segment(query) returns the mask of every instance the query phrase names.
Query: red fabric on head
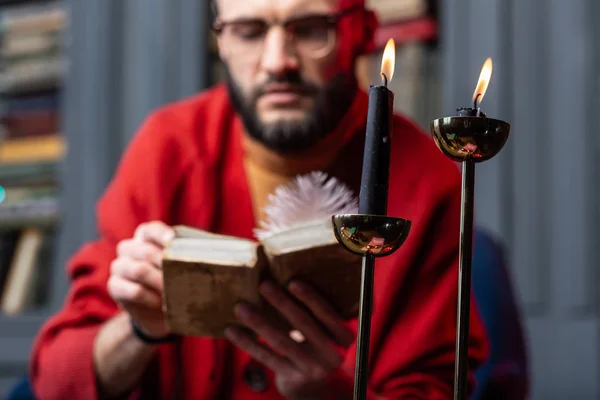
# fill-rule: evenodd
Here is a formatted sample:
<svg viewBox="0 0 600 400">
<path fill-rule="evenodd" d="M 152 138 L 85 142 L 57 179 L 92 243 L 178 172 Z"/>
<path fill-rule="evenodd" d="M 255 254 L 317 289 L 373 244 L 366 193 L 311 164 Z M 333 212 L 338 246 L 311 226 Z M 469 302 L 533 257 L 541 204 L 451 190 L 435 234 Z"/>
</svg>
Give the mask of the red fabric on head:
<svg viewBox="0 0 600 400">
<path fill-rule="evenodd" d="M 340 0 L 340 9 L 344 9 L 355 6 L 365 6 L 366 3 L 365 0 Z"/>
<path fill-rule="evenodd" d="M 356 12 L 342 19 L 339 25 L 339 50 L 341 59 L 347 59 L 349 58 L 353 60 L 358 56 L 369 53 L 375 50 L 374 36 L 379 24 L 376 16 L 373 11 L 366 9 L 366 12 Z M 365 7 L 365 0 L 340 0 L 339 7 L 340 11 L 359 6 Z"/>
</svg>

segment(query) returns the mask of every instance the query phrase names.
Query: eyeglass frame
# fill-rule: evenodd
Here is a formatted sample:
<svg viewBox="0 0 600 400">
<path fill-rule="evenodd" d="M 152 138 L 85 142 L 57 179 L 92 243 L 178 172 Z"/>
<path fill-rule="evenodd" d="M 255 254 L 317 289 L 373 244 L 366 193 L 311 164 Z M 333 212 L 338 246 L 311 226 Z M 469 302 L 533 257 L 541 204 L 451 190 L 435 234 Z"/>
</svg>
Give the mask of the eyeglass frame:
<svg viewBox="0 0 600 400">
<path fill-rule="evenodd" d="M 283 28 L 287 35 L 289 31 L 289 25 L 296 21 L 306 19 L 312 17 L 323 17 L 327 19 L 327 23 L 331 29 L 331 27 L 337 27 L 337 25 L 341 19 L 355 12 L 361 11 L 366 12 L 367 10 L 364 5 L 355 5 L 333 14 L 317 13 L 307 14 L 303 16 L 286 18 L 282 21 L 277 20 L 273 21 L 268 21 L 263 18 L 240 18 L 227 21 L 220 20 L 218 17 L 212 22 L 211 28 L 217 36 L 221 34 L 226 26 L 245 21 L 258 21 L 263 22 L 268 27 L 265 31 L 265 36 L 273 26 L 280 26 Z M 324 54 L 313 58 L 320 58 L 325 56 L 332 50 L 330 49 Z"/>
</svg>

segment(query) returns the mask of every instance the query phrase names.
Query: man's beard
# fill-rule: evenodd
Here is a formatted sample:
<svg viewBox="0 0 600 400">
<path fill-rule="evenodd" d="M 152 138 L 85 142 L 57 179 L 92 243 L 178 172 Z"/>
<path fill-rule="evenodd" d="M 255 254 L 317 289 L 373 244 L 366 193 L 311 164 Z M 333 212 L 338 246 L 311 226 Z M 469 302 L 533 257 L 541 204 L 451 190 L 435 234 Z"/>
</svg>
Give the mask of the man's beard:
<svg viewBox="0 0 600 400">
<path fill-rule="evenodd" d="M 357 88 L 356 80 L 340 74 L 331 79 L 323 88 L 302 79 L 297 71 L 291 71 L 281 76 L 272 76 L 258 88 L 254 89 L 247 100 L 225 67 L 228 92 L 233 106 L 240 116 L 248 134 L 269 148 L 280 153 L 297 153 L 307 150 L 334 131 L 348 110 L 353 101 Z M 304 94 L 314 99 L 312 108 L 303 120 L 288 121 L 284 120 L 266 124 L 261 121 L 257 113 L 257 101 L 264 92 L 264 88 L 272 83 L 287 84 L 293 85 Z"/>
</svg>

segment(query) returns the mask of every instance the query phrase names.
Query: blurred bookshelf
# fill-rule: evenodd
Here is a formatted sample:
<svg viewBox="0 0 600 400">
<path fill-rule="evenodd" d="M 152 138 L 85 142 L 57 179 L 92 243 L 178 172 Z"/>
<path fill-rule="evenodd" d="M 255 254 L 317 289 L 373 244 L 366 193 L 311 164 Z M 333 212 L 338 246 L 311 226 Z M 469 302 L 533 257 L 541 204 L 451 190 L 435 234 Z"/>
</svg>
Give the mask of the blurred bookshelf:
<svg viewBox="0 0 600 400">
<path fill-rule="evenodd" d="M 0 390 L 14 378 L 25 373 L 32 340 L 49 313 L 52 293 L 50 281 L 56 273 L 54 264 L 60 221 L 59 210 L 60 178 L 59 169 L 67 148 L 62 129 L 62 82 L 67 66 L 64 44 L 64 34 L 67 27 L 67 10 L 62 1 L 22 0 L 0 0 Z"/>
</svg>

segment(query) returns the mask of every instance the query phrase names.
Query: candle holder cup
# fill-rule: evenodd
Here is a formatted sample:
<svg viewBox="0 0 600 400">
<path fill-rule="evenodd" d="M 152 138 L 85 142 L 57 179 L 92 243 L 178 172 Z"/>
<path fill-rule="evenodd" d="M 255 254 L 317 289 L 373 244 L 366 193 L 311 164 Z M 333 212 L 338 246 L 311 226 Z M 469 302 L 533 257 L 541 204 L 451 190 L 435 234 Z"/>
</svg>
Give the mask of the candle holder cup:
<svg viewBox="0 0 600 400">
<path fill-rule="evenodd" d="M 364 256 L 369 252 L 375 257 L 383 257 L 391 254 L 401 247 L 408 235 L 411 226 L 411 222 L 405 219 L 377 215 L 359 214 L 339 214 L 332 217 L 335 235 L 339 243 L 343 245 L 350 252 Z"/>
<path fill-rule="evenodd" d="M 467 116 L 453 116 L 440 118 L 432 121 L 430 126 L 434 142 L 441 151 L 452 160 L 461 162 L 469 159 L 476 163 L 482 162 L 490 159 L 500 152 L 504 146 L 508 138 L 510 130 L 510 124 L 504 121 L 485 117 Z"/>
</svg>

